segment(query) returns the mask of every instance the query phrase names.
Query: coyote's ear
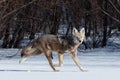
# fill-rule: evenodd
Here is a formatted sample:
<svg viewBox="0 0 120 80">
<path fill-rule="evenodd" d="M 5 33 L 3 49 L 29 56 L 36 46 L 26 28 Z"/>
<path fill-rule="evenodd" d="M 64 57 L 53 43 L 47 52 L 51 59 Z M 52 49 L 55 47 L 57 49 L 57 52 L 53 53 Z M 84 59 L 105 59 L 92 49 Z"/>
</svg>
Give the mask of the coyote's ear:
<svg viewBox="0 0 120 80">
<path fill-rule="evenodd" d="M 74 35 L 79 32 L 78 31 L 74 26 L 72 33 L 74 34 L 72 35 Z"/>
<path fill-rule="evenodd" d="M 83 27 L 80 31 L 81 34 L 85 34 L 85 29 Z"/>
</svg>

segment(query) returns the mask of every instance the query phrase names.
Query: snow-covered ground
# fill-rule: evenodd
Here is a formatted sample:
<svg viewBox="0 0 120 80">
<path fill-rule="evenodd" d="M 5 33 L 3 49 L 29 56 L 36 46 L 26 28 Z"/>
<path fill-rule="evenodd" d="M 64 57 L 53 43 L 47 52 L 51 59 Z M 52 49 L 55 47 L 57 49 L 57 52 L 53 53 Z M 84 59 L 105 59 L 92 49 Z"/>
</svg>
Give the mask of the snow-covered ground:
<svg viewBox="0 0 120 80">
<path fill-rule="evenodd" d="M 12 57 L 9 56 L 16 54 L 18 50 L 19 49 L 0 49 L 0 80 L 120 80 L 120 49 L 116 49 L 107 48 L 105 49 L 84 50 L 81 50 L 78 54 L 79 59 L 84 68 L 85 69 L 89 71 L 87 72 L 81 72 L 75 64 L 72 59 L 68 54 L 65 54 L 63 58 L 64 63 L 63 67 L 61 67 L 59 72 L 54 72 L 49 65 L 47 60 L 44 55 L 42 55 L 34 57 L 29 58 L 25 63 L 21 64 L 19 64 L 20 55 L 20 51 L 16 56 Z M 54 64 L 56 64 L 58 63 L 57 56 L 54 52 L 53 55 L 54 59 L 53 60 Z"/>
</svg>

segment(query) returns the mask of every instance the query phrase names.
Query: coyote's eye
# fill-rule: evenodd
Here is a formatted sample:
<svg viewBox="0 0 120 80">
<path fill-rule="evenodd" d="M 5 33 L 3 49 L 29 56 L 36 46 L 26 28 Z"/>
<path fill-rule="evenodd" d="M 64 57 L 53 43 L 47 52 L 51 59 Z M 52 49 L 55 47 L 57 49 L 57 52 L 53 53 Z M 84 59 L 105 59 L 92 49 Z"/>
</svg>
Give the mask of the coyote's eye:
<svg viewBox="0 0 120 80">
<path fill-rule="evenodd" d="M 79 37 L 75 37 L 77 38 L 77 42 L 81 43 L 82 42 L 80 38 Z"/>
</svg>

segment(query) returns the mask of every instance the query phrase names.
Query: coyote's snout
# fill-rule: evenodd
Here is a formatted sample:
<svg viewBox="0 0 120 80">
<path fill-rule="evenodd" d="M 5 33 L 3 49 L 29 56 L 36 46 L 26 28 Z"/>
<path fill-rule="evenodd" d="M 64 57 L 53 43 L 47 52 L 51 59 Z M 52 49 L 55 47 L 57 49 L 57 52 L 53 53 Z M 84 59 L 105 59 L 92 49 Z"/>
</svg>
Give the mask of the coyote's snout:
<svg viewBox="0 0 120 80">
<path fill-rule="evenodd" d="M 79 61 L 76 52 L 77 54 L 77 49 L 79 45 L 83 42 L 85 35 L 85 31 L 83 27 L 79 32 L 76 28 L 73 28 L 72 35 L 70 36 L 63 36 L 65 37 L 61 36 L 53 35 L 50 34 L 44 35 L 40 38 L 38 38 L 38 39 L 34 41 L 23 49 L 21 52 L 21 58 L 20 63 L 24 62 L 29 56 L 32 56 L 37 55 L 43 53 L 44 53 L 44 54 L 48 60 L 49 64 L 54 71 L 58 71 L 53 64 L 51 57 L 51 55 L 52 51 L 56 51 L 58 52 L 59 64 L 58 66 L 60 67 L 63 63 L 62 58 L 63 58 L 63 54 L 67 52 L 68 52 L 74 61 L 81 71 L 84 71 L 82 66 L 81 65 Z"/>
</svg>

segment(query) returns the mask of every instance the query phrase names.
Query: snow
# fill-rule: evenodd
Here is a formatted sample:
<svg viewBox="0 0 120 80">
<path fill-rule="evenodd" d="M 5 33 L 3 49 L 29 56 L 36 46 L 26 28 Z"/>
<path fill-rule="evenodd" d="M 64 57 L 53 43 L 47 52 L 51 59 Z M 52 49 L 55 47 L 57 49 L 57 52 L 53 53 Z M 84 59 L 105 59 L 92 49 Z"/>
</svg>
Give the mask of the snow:
<svg viewBox="0 0 120 80">
<path fill-rule="evenodd" d="M 85 69 L 89 71 L 85 72 L 81 72 L 75 64 L 72 59 L 69 55 L 70 54 L 64 54 L 63 60 L 64 64 L 63 62 L 64 65 L 61 67 L 59 72 L 54 72 L 49 65 L 47 60 L 43 54 L 41 55 L 29 58 L 25 63 L 21 64 L 19 64 L 20 55 L 20 51 L 17 50 L 19 49 L 0 49 L 0 80 L 120 80 L 120 49 L 116 49 L 106 48 L 105 49 L 101 48 L 102 49 L 98 48 L 100 49 L 82 50 L 79 52 L 78 53 L 78 57 L 81 63 L 84 68 Z M 53 58 L 54 56 L 53 62 L 54 64 L 58 64 L 57 55 L 56 53 L 53 53 Z M 18 54 L 13 57 L 8 57 L 10 56 L 16 54 L 16 53 Z"/>
</svg>

